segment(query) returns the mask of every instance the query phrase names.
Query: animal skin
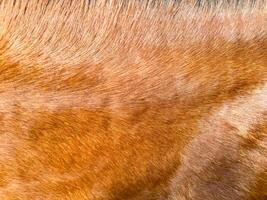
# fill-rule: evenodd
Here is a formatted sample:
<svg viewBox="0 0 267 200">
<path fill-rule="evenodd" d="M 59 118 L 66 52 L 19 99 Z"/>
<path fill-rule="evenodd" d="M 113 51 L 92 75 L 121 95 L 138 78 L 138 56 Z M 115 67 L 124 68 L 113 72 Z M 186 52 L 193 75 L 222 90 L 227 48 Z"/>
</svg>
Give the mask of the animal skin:
<svg viewBox="0 0 267 200">
<path fill-rule="evenodd" d="M 267 4 L 265 0 L 247 1 L 226 1 L 106 0 L 0 0 L 0 200 L 267 200 Z"/>
</svg>

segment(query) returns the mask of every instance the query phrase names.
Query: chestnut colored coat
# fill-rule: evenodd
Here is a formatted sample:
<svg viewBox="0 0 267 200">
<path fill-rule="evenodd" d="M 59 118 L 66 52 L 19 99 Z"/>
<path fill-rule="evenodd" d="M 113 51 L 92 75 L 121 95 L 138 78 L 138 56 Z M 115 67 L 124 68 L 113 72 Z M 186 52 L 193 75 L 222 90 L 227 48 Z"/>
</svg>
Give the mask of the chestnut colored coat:
<svg viewBox="0 0 267 200">
<path fill-rule="evenodd" d="M 0 0 L 0 200 L 267 200 L 267 4 L 265 0 L 249 1 L 217 1 L 115 0 Z"/>
</svg>

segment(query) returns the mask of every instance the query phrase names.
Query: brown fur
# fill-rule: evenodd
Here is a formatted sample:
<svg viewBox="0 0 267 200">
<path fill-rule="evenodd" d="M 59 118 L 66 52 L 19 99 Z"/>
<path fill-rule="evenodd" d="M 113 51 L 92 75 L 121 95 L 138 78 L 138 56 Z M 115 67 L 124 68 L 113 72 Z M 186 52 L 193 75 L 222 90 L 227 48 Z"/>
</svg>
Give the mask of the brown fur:
<svg viewBox="0 0 267 200">
<path fill-rule="evenodd" d="M 184 200 L 267 200 L 267 54 L 267 10 L 265 1 L 250 1 L 207 3 L 186 2 L 102 0 L 95 1 L 83 0 L 0 0 L 0 199 L 9 200 Z"/>
</svg>

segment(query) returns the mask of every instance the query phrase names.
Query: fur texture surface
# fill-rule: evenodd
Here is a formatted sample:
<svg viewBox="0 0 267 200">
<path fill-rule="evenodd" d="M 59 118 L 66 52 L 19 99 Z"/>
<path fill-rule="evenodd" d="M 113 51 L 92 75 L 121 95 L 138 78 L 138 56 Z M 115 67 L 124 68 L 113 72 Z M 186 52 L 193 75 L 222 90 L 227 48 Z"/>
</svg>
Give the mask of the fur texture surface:
<svg viewBox="0 0 267 200">
<path fill-rule="evenodd" d="M 267 200 L 267 3 L 263 1 L 149 1 L 99 0 L 95 1 L 83 0 L 0 0 L 0 199 L 7 200 Z"/>
</svg>

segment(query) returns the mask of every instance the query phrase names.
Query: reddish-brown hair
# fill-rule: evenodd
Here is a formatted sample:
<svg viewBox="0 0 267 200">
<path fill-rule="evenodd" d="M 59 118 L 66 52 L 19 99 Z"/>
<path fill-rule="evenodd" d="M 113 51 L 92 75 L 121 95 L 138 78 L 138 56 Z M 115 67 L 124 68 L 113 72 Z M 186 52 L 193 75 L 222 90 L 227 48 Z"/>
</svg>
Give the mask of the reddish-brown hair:
<svg viewBox="0 0 267 200">
<path fill-rule="evenodd" d="M 265 1 L 172 1 L 76 0 L 0 0 L 0 199 L 9 200 L 179 200 L 265 200 L 267 196 L 267 54 L 267 6 Z"/>
</svg>

